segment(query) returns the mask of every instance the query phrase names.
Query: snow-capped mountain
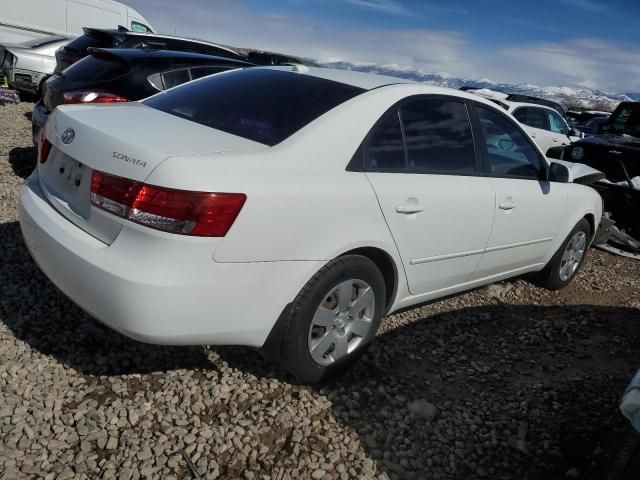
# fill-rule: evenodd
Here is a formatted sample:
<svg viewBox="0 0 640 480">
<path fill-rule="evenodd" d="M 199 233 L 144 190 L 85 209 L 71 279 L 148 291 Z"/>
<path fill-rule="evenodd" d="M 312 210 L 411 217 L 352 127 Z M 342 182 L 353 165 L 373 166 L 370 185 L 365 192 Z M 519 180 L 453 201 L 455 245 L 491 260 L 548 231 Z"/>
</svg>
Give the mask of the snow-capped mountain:
<svg viewBox="0 0 640 480">
<path fill-rule="evenodd" d="M 479 88 L 485 88 L 506 93 L 522 94 L 544 98 L 555 101 L 564 105 L 572 105 L 579 104 L 586 108 L 602 108 L 606 106 L 608 110 L 613 110 L 620 101 L 640 101 L 640 93 L 611 94 L 597 90 L 579 86 L 542 87 L 525 83 L 518 84 L 504 83 L 497 83 L 486 79 L 478 80 L 463 78 L 454 78 L 439 74 L 428 73 L 419 70 L 394 66 L 384 66 L 368 64 L 354 64 L 346 62 L 333 62 L 331 63 L 322 63 L 323 66 L 375 73 L 403 78 L 435 85 L 457 89 L 463 86 L 469 86 Z"/>
</svg>

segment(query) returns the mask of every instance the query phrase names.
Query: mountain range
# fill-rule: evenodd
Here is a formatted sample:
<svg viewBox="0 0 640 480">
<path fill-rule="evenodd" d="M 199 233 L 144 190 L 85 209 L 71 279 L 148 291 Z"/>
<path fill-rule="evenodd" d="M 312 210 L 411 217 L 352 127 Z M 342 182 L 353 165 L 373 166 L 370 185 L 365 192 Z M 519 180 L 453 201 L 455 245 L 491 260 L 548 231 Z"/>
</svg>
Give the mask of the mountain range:
<svg viewBox="0 0 640 480">
<path fill-rule="evenodd" d="M 469 86 L 479 88 L 485 88 L 505 93 L 511 93 L 527 95 L 549 99 L 565 105 L 580 106 L 588 108 L 613 110 L 618 103 L 624 101 L 640 101 L 640 93 L 626 93 L 614 94 L 581 86 L 550 86 L 542 87 L 526 83 L 497 83 L 487 79 L 478 80 L 474 79 L 449 77 L 439 74 L 427 73 L 421 70 L 390 65 L 356 64 L 340 61 L 338 62 L 322 63 L 323 66 L 386 75 L 408 79 L 433 85 L 458 89 L 463 86 Z"/>
</svg>

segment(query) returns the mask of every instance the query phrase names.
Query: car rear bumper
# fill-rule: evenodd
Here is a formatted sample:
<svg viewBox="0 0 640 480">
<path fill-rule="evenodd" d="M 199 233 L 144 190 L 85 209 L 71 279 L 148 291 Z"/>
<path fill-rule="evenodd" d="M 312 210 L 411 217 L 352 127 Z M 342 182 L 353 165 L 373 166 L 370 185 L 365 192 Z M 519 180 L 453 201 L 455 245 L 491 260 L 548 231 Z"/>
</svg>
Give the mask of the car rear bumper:
<svg viewBox="0 0 640 480">
<path fill-rule="evenodd" d="M 126 336 L 148 343 L 180 345 L 225 344 L 262 346 L 284 307 L 295 297 L 302 286 L 324 263 L 315 261 L 289 262 L 217 263 L 212 259 L 211 239 L 200 239 L 157 232 L 151 237 L 137 225 L 125 226 L 111 246 L 103 243 L 80 229 L 57 212 L 48 202 L 39 186 L 36 172 L 21 189 L 19 200 L 19 215 L 22 232 L 31 255 L 42 270 L 63 293 L 98 320 Z"/>
</svg>

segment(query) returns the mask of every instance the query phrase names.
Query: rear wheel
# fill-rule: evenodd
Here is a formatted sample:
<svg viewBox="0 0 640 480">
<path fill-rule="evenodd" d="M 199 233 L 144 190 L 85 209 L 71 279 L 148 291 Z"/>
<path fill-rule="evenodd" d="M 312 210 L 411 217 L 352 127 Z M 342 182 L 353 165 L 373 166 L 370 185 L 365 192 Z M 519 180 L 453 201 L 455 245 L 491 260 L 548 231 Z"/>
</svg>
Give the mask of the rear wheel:
<svg viewBox="0 0 640 480">
<path fill-rule="evenodd" d="M 574 228 L 565 241 L 541 273 L 540 282 L 542 286 L 553 290 L 557 290 L 565 287 L 570 283 L 577 273 L 585 258 L 591 231 L 589 223 L 583 218 Z"/>
<path fill-rule="evenodd" d="M 327 375 L 341 370 L 357 358 L 376 335 L 385 307 L 385 286 L 382 274 L 372 261 L 363 256 L 349 255 L 333 260 L 317 273 L 303 288 L 291 306 L 282 335 L 281 359 L 285 367 L 300 381 L 306 383 L 318 382 Z"/>
</svg>

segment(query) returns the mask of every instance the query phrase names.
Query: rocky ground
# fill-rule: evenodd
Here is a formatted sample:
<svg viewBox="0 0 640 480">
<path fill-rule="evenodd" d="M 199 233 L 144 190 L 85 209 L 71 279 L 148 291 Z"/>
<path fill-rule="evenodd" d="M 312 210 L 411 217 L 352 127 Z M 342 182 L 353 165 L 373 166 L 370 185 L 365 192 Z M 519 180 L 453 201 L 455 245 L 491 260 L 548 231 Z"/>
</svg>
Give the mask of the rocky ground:
<svg viewBox="0 0 640 480">
<path fill-rule="evenodd" d="M 617 410 L 621 394 L 640 363 L 640 263 L 591 249 L 586 265 L 573 284 L 561 292 L 548 292 L 519 279 L 388 317 L 376 342 L 358 363 L 344 375 L 318 387 L 299 386 L 278 367 L 264 362 L 256 352 L 241 348 L 173 348 L 145 345 L 125 338 L 99 325 L 64 297 L 37 268 L 26 251 L 17 222 L 16 203 L 18 188 L 35 164 L 28 114 L 31 104 L 0 106 L 0 478 L 90 479 L 185 478 L 200 478 L 293 479 L 406 479 L 619 479 L 637 437 Z"/>
</svg>

